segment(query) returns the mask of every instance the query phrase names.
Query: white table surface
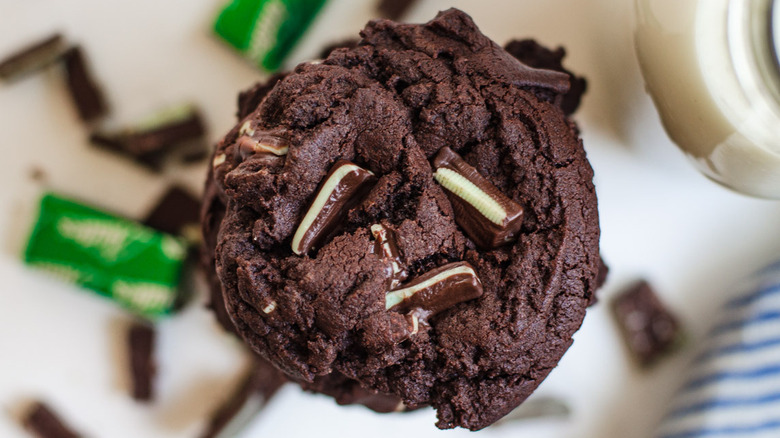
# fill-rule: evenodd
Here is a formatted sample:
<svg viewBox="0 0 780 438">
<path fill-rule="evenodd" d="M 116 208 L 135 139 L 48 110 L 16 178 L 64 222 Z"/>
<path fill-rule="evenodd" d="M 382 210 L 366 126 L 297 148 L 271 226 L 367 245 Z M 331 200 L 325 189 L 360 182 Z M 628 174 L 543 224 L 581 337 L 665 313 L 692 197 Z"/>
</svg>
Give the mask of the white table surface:
<svg viewBox="0 0 780 438">
<path fill-rule="evenodd" d="M 513 37 L 534 36 L 547 45 L 564 45 L 569 53 L 566 64 L 589 79 L 589 90 L 577 117 L 595 174 L 602 228 L 602 251 L 612 273 L 600 296 L 603 303 L 591 308 L 572 348 L 536 394 L 565 398 L 574 411 L 566 421 L 532 421 L 478 433 L 486 437 L 649 437 L 678 383 L 699 339 L 735 280 L 780 254 L 780 203 L 747 198 L 727 191 L 700 176 L 666 137 L 648 97 L 644 93 L 631 41 L 632 4 L 631 0 L 422 0 L 406 17 L 412 21 L 426 21 L 438 11 L 454 5 L 470 12 L 483 31 L 501 44 Z M 23 401 L 38 397 L 49 402 L 74 427 L 91 437 L 196 437 L 208 415 L 226 396 L 248 362 L 238 343 L 220 331 L 203 305 L 203 293 L 182 313 L 159 324 L 157 399 L 149 406 L 136 404 L 128 395 L 123 336 L 129 317 L 109 301 L 31 272 L 20 263 L 19 255 L 38 193 L 49 187 L 132 217 L 141 218 L 167 185 L 175 181 L 199 191 L 204 174 L 203 167 L 175 168 L 160 176 L 86 145 L 87 129 L 78 121 L 57 71 L 49 71 L 10 85 L 0 84 L 0 279 L 0 437 L 26 436 L 15 418 Z M 202 107 L 214 141 L 232 126 L 237 92 L 262 77 L 209 35 L 210 24 L 221 0 L 0 0 L 0 56 L 58 29 L 83 46 L 119 120 L 131 120 L 163 105 L 192 100 Z M 467 431 L 438 432 L 431 409 L 406 415 L 375 415 L 360 407 L 338 407 L 327 397 L 308 395 L 288 385 L 243 435 L 249 437 L 398 437 L 467 436 Z M 680 315 L 691 335 L 693 346 L 645 373 L 632 366 L 604 303 L 625 284 L 641 276 L 651 278 L 665 301 Z M 373 1 L 333 0 L 293 56 L 293 62 L 307 60 L 326 43 L 355 34 L 371 14 Z M 46 181 L 37 183 L 29 176 L 33 166 L 45 170 Z"/>
</svg>

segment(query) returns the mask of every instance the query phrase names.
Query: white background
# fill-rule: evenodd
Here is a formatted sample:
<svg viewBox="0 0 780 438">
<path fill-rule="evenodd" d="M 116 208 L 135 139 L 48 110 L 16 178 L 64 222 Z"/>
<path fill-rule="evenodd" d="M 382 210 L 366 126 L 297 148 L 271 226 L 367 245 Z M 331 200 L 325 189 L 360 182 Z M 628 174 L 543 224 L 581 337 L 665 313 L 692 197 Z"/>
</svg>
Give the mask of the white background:
<svg viewBox="0 0 780 438">
<path fill-rule="evenodd" d="M 595 172 L 602 226 L 602 253 L 613 270 L 598 305 L 590 310 L 572 348 L 536 394 L 565 398 L 574 411 L 567 421 L 532 421 L 479 432 L 484 437 L 648 437 L 681 379 L 695 345 L 736 280 L 780 254 L 780 203 L 737 196 L 700 176 L 664 135 L 649 99 L 644 93 L 632 46 L 632 3 L 628 0 L 460 0 L 421 0 L 406 18 L 412 21 L 426 21 L 439 10 L 456 5 L 471 14 L 483 31 L 501 44 L 514 37 L 534 36 L 547 45 L 564 45 L 569 53 L 566 64 L 589 79 L 589 89 L 577 118 Z M 128 396 L 123 333 L 130 318 L 110 302 L 28 271 L 18 260 L 37 195 L 48 187 L 131 217 L 141 218 L 170 182 L 179 182 L 199 191 L 205 173 L 202 167 L 174 168 L 160 177 L 86 144 L 88 129 L 79 123 L 57 69 L 9 85 L 0 84 L 0 239 L 0 437 L 26 436 L 15 420 L 26 399 L 41 398 L 51 403 L 73 427 L 92 437 L 195 437 L 206 417 L 226 396 L 248 362 L 238 343 L 218 330 L 201 297 L 184 312 L 159 324 L 157 400 L 149 406 L 139 405 Z M 57 29 L 83 46 L 110 101 L 116 121 L 129 121 L 164 105 L 190 100 L 202 106 L 214 141 L 234 124 L 236 93 L 262 77 L 208 34 L 221 0 L 0 0 L 0 57 Z M 407 415 L 375 415 L 360 407 L 337 407 L 326 397 L 306 395 L 289 385 L 271 403 L 244 435 L 268 437 L 465 436 L 467 431 L 441 432 L 433 427 L 434 415 L 430 409 Z M 689 348 L 649 371 L 639 371 L 628 358 L 605 304 L 625 284 L 643 275 L 653 280 L 664 300 L 680 315 L 694 340 Z M 373 1 L 333 0 L 292 58 L 294 62 L 310 58 L 326 43 L 354 35 L 372 14 Z M 29 175 L 34 166 L 46 171 L 45 183 L 34 182 Z"/>
</svg>

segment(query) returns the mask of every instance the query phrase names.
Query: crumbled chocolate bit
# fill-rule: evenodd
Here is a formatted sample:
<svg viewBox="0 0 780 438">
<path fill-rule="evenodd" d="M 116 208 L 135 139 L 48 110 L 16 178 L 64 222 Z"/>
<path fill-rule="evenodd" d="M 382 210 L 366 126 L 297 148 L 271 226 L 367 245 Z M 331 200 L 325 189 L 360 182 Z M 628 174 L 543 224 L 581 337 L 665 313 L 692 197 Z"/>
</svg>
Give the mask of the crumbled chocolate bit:
<svg viewBox="0 0 780 438">
<path fill-rule="evenodd" d="M 29 176 L 33 181 L 38 182 L 44 182 L 47 178 L 47 174 L 45 170 L 41 167 L 38 166 L 34 166 L 29 169 Z"/>
<path fill-rule="evenodd" d="M 505 195 L 449 147 L 443 147 L 432 161 L 435 169 L 434 177 L 446 190 L 455 212 L 455 220 L 478 245 L 484 248 L 495 248 L 515 240 L 522 225 L 523 211 L 521 206 Z"/>
<path fill-rule="evenodd" d="M 641 280 L 617 296 L 612 303 L 613 312 L 627 346 L 631 352 L 642 366 L 650 366 L 663 355 L 668 353 L 676 347 L 681 339 L 681 331 L 676 317 L 665 307 L 647 281 Z"/>
<path fill-rule="evenodd" d="M 42 402 L 39 401 L 34 403 L 25 415 L 22 420 L 23 425 L 31 432 L 40 438 L 80 438 L 79 434 L 71 430 L 55 413 L 51 408 Z"/>
<path fill-rule="evenodd" d="M 63 56 L 66 75 L 66 81 L 72 98 L 81 119 L 85 121 L 91 121 L 103 116 L 109 111 L 103 93 L 94 79 L 92 74 L 87 65 L 83 52 L 79 46 L 75 46 L 67 50 Z"/>
<path fill-rule="evenodd" d="M 27 75 L 44 68 L 56 62 L 62 55 L 65 49 L 64 39 L 61 34 L 56 34 L 23 48 L 0 61 L 0 79 L 7 81 L 19 79 Z"/>
<path fill-rule="evenodd" d="M 155 331 L 150 325 L 143 323 L 134 323 L 130 328 L 128 332 L 128 342 L 132 388 L 132 394 L 134 399 L 146 402 L 152 400 L 154 393 L 153 383 L 156 372 L 156 367 L 154 359 Z"/>
</svg>

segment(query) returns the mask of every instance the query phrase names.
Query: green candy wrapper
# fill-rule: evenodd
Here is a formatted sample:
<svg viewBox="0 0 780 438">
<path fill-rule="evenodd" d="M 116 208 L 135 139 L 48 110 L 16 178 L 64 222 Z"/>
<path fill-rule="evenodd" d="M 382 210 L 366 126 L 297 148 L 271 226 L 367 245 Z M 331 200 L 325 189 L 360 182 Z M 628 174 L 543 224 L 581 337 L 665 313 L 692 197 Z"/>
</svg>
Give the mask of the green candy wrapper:
<svg viewBox="0 0 780 438">
<path fill-rule="evenodd" d="M 214 28 L 217 34 L 257 66 L 269 72 L 277 71 L 286 57 L 327 0 L 233 0 L 222 10 L 217 19 Z"/>
<path fill-rule="evenodd" d="M 112 299 L 135 313 L 152 318 L 170 313 L 176 301 L 178 285 L 183 265 L 187 256 L 187 246 L 182 240 L 53 194 L 45 194 L 41 200 L 38 218 L 30 237 L 24 255 L 25 262 L 31 266 L 45 270 L 69 282 L 84 286 Z"/>
</svg>

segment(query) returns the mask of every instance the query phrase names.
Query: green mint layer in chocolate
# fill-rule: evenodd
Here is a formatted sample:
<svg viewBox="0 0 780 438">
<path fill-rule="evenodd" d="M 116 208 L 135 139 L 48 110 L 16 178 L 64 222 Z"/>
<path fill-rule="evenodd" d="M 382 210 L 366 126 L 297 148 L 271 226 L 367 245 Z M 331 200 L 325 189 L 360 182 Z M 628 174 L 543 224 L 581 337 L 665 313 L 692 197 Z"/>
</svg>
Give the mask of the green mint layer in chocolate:
<svg viewBox="0 0 780 438">
<path fill-rule="evenodd" d="M 187 255 L 187 248 L 184 242 L 174 237 L 53 194 L 45 194 L 41 200 L 38 218 L 30 237 L 24 255 L 25 262 L 32 266 L 46 270 L 70 282 L 86 287 L 112 299 L 134 312 L 150 318 L 170 313 L 173 309 L 182 267 Z"/>
<path fill-rule="evenodd" d="M 256 65 L 269 72 L 276 71 L 327 0 L 232 0 L 220 13 L 214 26 L 215 32 L 223 39 Z"/>
</svg>

